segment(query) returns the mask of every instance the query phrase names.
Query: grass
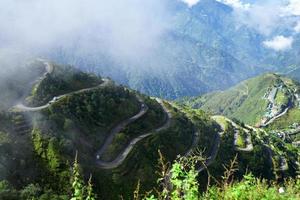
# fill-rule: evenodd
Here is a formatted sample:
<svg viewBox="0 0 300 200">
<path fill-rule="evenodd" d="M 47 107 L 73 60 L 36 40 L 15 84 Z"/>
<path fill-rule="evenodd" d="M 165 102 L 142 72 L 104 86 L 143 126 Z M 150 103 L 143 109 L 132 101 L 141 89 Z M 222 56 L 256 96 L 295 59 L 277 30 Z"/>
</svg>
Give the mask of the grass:
<svg viewBox="0 0 300 200">
<path fill-rule="evenodd" d="M 278 80 L 278 76 L 273 74 L 266 74 L 247 80 L 225 91 L 212 93 L 188 100 L 187 104 L 195 108 L 200 108 L 213 114 L 219 114 L 224 115 L 230 118 L 234 118 L 238 119 L 243 122 L 254 125 L 264 116 L 268 102 L 267 100 L 263 98 L 263 97 L 270 86 L 271 86 Z"/>
<path fill-rule="evenodd" d="M 300 109 L 296 108 L 293 108 L 289 110 L 286 115 L 283 116 L 274 121 L 270 126 L 269 129 L 282 129 L 287 128 L 294 123 L 299 123 L 300 119 Z"/>
<path fill-rule="evenodd" d="M 220 126 L 221 124 L 222 129 L 225 130 L 228 122 L 226 118 L 227 117 L 221 116 L 214 116 L 212 117 Z"/>
<path fill-rule="evenodd" d="M 275 100 L 275 103 L 278 105 L 287 105 L 289 100 L 289 95 L 285 92 L 282 90 L 278 90 Z"/>
<path fill-rule="evenodd" d="M 238 134 L 237 139 L 237 146 L 241 148 L 245 148 L 246 147 L 246 143 L 245 143 L 244 139 L 241 134 Z"/>
</svg>

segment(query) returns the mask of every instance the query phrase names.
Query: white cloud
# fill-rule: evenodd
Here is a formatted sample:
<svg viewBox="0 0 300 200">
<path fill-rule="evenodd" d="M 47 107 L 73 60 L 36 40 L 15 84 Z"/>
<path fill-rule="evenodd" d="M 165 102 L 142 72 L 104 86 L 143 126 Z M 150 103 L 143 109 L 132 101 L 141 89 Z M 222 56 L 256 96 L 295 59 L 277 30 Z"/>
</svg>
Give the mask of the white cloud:
<svg viewBox="0 0 300 200">
<path fill-rule="evenodd" d="M 295 40 L 291 37 L 285 37 L 281 35 L 279 36 L 277 36 L 270 40 L 264 41 L 263 44 L 266 47 L 272 49 L 276 51 L 284 51 L 289 49 L 292 48 L 293 40 Z"/>
<path fill-rule="evenodd" d="M 134 60 L 153 51 L 154 44 L 159 44 L 161 36 L 167 31 L 170 23 L 168 21 L 169 17 L 167 7 L 163 0 L 143 0 L 143 3 L 139 0 L 88 0 L 30 0 L 26 1 L 14 0 L 0 0 L 0 48 L 8 46 L 17 46 L 25 49 L 42 51 L 46 51 L 52 48 L 73 48 L 72 45 L 76 44 L 77 49 L 83 52 L 95 52 L 104 50 L 119 58 L 130 59 Z"/>
<path fill-rule="evenodd" d="M 230 6 L 234 8 L 241 9 L 245 9 L 245 10 L 249 9 L 250 5 L 249 3 L 244 3 L 239 0 L 217 0 L 217 1 L 225 4 Z"/>
<path fill-rule="evenodd" d="M 293 15 L 300 16 L 300 0 L 290 0 L 287 7 L 286 6 L 287 11 L 291 13 Z"/>
<path fill-rule="evenodd" d="M 233 13 L 235 17 L 240 24 L 248 26 L 256 30 L 260 33 L 266 35 L 270 35 L 280 27 L 283 28 L 290 29 L 294 28 L 292 25 L 296 23 L 296 19 L 295 16 L 300 16 L 300 0 L 273 0 L 257 1 L 259 0 L 254 1 L 234 0 L 216 0 L 218 1 L 232 7 L 234 9 Z"/>
<path fill-rule="evenodd" d="M 277 2 L 278 3 L 272 2 L 262 2 L 254 4 L 253 4 L 246 9 L 235 9 L 234 13 L 236 16 L 236 18 L 240 23 L 250 27 L 265 35 L 270 35 L 281 23 L 282 17 L 282 9 L 281 5 Z"/>
<path fill-rule="evenodd" d="M 197 4 L 200 0 L 181 0 L 185 3 L 190 7 L 191 7 Z"/>
</svg>

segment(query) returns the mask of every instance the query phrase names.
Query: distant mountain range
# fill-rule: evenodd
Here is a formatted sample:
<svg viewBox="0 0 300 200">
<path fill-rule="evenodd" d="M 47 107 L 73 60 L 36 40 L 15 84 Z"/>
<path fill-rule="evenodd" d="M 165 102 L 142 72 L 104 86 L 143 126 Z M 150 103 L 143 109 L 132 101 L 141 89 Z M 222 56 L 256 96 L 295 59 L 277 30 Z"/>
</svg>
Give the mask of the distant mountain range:
<svg viewBox="0 0 300 200">
<path fill-rule="evenodd" d="M 212 0 L 202 0 L 196 5 L 190 8 L 181 2 L 172 0 L 168 2 L 169 8 L 172 14 L 170 30 L 161 37 L 159 44 L 153 44 L 153 51 L 148 55 L 132 61 L 125 61 L 110 57 L 104 49 L 101 49 L 101 45 L 95 47 L 95 53 L 80 51 L 80 41 L 75 41 L 79 44 L 57 49 L 51 49 L 49 53 L 53 59 L 61 63 L 68 63 L 76 66 L 80 66 L 84 69 L 112 77 L 116 81 L 147 94 L 172 99 L 184 96 L 194 96 L 209 92 L 214 90 L 225 89 L 245 79 L 267 71 L 279 71 L 283 73 L 287 72 L 299 67 L 300 61 L 299 53 L 300 41 L 300 37 L 296 35 L 294 41 L 292 49 L 285 51 L 275 51 L 264 47 L 263 42 L 270 38 L 243 24 L 238 23 L 233 14 L 233 9 L 225 4 Z M 273 35 L 287 33 L 291 31 L 283 27 L 277 30 Z M 296 75 L 294 78 L 299 79 L 300 75 Z"/>
</svg>

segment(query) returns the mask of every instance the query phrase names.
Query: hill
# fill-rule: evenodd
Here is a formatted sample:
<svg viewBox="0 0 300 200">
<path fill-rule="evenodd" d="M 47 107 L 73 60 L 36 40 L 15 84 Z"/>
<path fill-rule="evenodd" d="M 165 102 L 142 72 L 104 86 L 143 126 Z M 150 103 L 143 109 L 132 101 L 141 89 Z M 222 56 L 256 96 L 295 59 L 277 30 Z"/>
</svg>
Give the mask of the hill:
<svg viewBox="0 0 300 200">
<path fill-rule="evenodd" d="M 85 180 L 93 173 L 94 192 L 100 197 L 107 199 L 118 199 L 121 195 L 125 198 L 132 198 L 134 188 L 140 180 L 141 186 L 141 192 L 146 192 L 154 187 L 159 176 L 156 172 L 159 164 L 158 149 L 168 162 L 173 162 L 179 155 L 190 156 L 199 151 L 204 158 L 204 163 L 197 166 L 199 173 L 199 182 L 204 186 L 207 182 L 205 166 L 208 166 L 211 173 L 217 180 L 221 180 L 224 170 L 223 165 L 229 163 L 237 154 L 239 163 L 236 178 L 242 178 L 246 171 L 251 172 L 256 176 L 272 180 L 278 177 L 284 178 L 296 176 L 297 166 L 297 150 L 292 144 L 274 137 L 270 137 L 269 132 L 239 123 L 220 116 L 211 116 L 200 110 L 196 110 L 189 107 L 147 96 L 115 83 L 109 79 L 81 72 L 70 66 L 59 65 L 43 60 L 38 60 L 32 63 L 39 68 L 40 74 L 32 79 L 27 90 L 23 90 L 13 106 L 8 109 L 3 109 L 0 116 L 0 146 L 1 166 L 0 175 L 1 179 L 0 198 L 6 195 L 13 199 L 69 199 L 71 193 L 72 167 L 76 153 Z"/>
<path fill-rule="evenodd" d="M 188 99 L 186 103 L 190 105 L 194 108 L 199 108 L 217 114 L 225 115 L 231 118 L 235 118 L 249 124 L 260 126 L 265 126 L 286 113 L 286 112 L 291 113 L 298 110 L 299 100 L 299 83 L 283 76 L 274 74 L 266 74 L 244 81 L 228 90 L 207 94 L 199 97 Z"/>
</svg>

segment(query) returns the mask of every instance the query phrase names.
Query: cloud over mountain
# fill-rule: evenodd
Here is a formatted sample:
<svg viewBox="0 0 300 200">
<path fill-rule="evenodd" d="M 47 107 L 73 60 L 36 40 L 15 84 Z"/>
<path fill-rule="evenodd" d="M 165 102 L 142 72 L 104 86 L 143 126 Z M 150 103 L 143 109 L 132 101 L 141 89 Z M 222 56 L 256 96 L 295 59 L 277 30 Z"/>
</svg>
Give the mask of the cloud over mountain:
<svg viewBox="0 0 300 200">
<path fill-rule="evenodd" d="M 263 43 L 265 47 L 273 49 L 276 51 L 283 51 L 287 50 L 291 48 L 293 43 L 293 38 L 291 37 L 285 37 L 281 35 L 279 36 L 277 36 L 270 40 L 264 41 Z"/>
<path fill-rule="evenodd" d="M 123 57 L 134 59 L 149 51 L 155 43 L 158 43 L 160 36 L 167 30 L 168 24 L 168 12 L 163 1 L 157 0 L 146 0 L 142 2 L 138 0 L 126 0 L 122 1 L 116 0 L 91 0 L 87 1 L 81 0 L 45 0 L 41 1 L 37 0 L 22 1 L 16 0 L 0 0 L 0 22 L 1 26 L 0 41 L 0 48 L 5 48 L 9 46 L 15 48 L 21 48 L 32 51 L 42 51 L 50 48 L 59 46 L 64 47 L 76 43 L 84 52 L 93 51 L 100 46 L 113 56 L 117 55 Z"/>
<path fill-rule="evenodd" d="M 197 4 L 200 0 L 181 0 L 185 3 L 190 7 L 191 7 Z"/>
</svg>

